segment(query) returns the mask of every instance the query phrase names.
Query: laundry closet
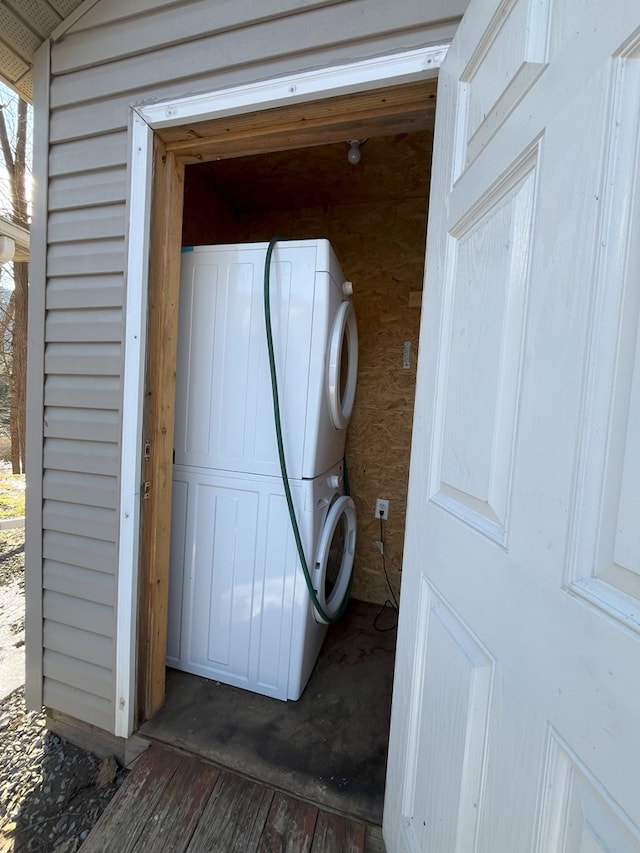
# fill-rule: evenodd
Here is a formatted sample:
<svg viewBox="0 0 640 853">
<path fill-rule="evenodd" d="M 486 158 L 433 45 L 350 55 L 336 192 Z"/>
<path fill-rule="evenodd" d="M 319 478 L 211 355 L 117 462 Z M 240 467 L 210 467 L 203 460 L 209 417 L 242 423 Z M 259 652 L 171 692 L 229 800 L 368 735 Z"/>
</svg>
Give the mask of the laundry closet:
<svg viewBox="0 0 640 853">
<path fill-rule="evenodd" d="M 343 621 L 327 630 L 309 617 L 310 607 L 292 608 L 303 627 L 292 628 L 289 611 L 280 607 L 287 571 L 278 579 L 277 618 L 264 618 L 265 631 L 258 639 L 240 625 L 241 643 L 233 644 L 233 631 L 207 633 L 211 621 L 208 600 L 227 614 L 230 594 L 256 590 L 255 575 L 221 596 L 200 593 L 192 597 L 201 611 L 193 624 L 176 621 L 176 599 L 190 587 L 170 578 L 167 647 L 167 688 L 165 708 L 142 727 L 142 733 L 202 754 L 218 763 L 374 823 L 381 822 L 392 681 L 396 614 L 390 604 L 399 598 L 414 399 L 433 132 L 431 112 L 424 110 L 417 122 L 425 127 L 361 138 L 359 163 L 349 163 L 350 140 L 186 165 L 182 225 L 182 267 L 176 373 L 175 451 L 171 555 L 193 549 L 199 533 L 183 524 L 185 500 L 195 478 L 202 490 L 201 537 L 211 543 L 216 501 L 236 488 L 238 499 L 227 527 L 243 527 L 241 501 L 258 508 L 265 501 L 278 504 L 277 525 L 288 521 L 272 452 L 259 445 L 265 436 L 253 436 L 248 444 L 269 462 L 211 461 L 211 465 L 260 469 L 260 473 L 195 469 L 204 460 L 185 452 L 187 394 L 183 361 L 195 331 L 211 348 L 234 324 L 215 316 L 216 336 L 208 333 L 211 308 L 195 313 L 185 293 L 185 271 L 205 262 L 228 268 L 226 257 L 260 268 L 268 242 L 276 235 L 285 239 L 274 250 L 276 265 L 286 259 L 286 246 L 327 244 L 341 272 L 334 272 L 336 294 L 347 279 L 354 291 L 334 298 L 353 304 L 358 330 L 357 388 L 344 451 L 349 488 L 340 465 L 332 486 L 312 468 L 292 465 L 292 492 L 307 490 L 309 499 L 297 503 L 300 526 L 308 530 L 308 507 L 328 504 L 347 489 L 355 506 L 356 537 L 350 607 Z M 230 369 L 230 391 L 262 409 L 261 423 L 250 420 L 250 430 L 273 434 L 273 422 L 264 400 L 271 395 L 266 364 L 259 380 L 253 377 L 251 395 Z M 207 398 L 201 420 L 192 428 L 216 435 L 225 426 L 215 413 L 227 410 L 222 400 L 213 406 Z M 189 632 L 210 649 L 209 661 L 191 654 Z M 312 666 L 323 642 L 318 662 L 299 701 L 273 704 L 273 699 L 294 699 L 309 675 L 309 655 Z M 377 497 L 390 501 L 388 521 L 373 517 Z M 250 313 L 262 323 L 261 282 Z M 228 433 L 213 452 L 242 443 L 236 434 Z M 251 643 L 264 669 L 252 668 Z M 309 601 L 296 564 L 296 583 Z M 244 549 L 246 535 L 232 540 Z M 249 517 L 252 535 L 261 528 Z M 198 584 L 198 568 L 188 568 Z"/>
</svg>

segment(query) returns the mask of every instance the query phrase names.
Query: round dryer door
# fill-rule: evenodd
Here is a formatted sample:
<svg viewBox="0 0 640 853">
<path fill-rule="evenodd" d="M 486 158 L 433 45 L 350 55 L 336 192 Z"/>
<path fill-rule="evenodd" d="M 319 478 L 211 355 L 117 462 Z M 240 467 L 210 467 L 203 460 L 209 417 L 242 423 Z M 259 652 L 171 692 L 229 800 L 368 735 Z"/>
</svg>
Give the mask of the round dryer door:
<svg viewBox="0 0 640 853">
<path fill-rule="evenodd" d="M 354 308 L 350 301 L 343 301 L 336 315 L 331 334 L 327 370 L 329 409 L 332 422 L 336 429 L 345 429 L 349 422 L 355 398 L 358 364 L 358 339 L 357 326 Z"/>
<path fill-rule="evenodd" d="M 353 500 L 347 496 L 339 496 L 331 505 L 320 538 L 315 566 L 315 587 L 319 604 L 325 614 L 332 619 L 338 614 L 348 592 L 352 573 L 356 539 L 356 512 Z M 315 620 L 322 623 L 327 621 L 314 609 Z"/>
</svg>

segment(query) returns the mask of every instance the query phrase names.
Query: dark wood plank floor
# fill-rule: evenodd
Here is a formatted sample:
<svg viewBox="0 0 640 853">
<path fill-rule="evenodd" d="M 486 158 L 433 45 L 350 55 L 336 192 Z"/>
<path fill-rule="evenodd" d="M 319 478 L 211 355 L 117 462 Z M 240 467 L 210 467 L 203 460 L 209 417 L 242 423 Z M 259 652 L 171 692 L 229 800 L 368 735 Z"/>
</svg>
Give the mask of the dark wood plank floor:
<svg viewBox="0 0 640 853">
<path fill-rule="evenodd" d="M 193 758 L 153 744 L 137 761 L 122 787 L 82 846 L 82 853 L 117 853 L 170 851 L 174 853 L 207 853 L 211 851 L 230 853 L 359 853 L 364 850 L 365 826 Z"/>
</svg>

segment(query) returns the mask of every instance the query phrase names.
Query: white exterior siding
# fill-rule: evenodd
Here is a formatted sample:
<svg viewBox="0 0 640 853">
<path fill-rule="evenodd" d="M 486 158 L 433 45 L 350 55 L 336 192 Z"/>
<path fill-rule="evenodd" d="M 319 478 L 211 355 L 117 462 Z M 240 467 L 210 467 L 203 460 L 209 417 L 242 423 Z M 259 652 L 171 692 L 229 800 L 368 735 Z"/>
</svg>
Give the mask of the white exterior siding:
<svg viewBox="0 0 640 853">
<path fill-rule="evenodd" d="M 127 134 L 125 130 L 95 137 L 75 140 L 71 142 L 61 143 L 51 148 L 49 172 L 51 178 L 64 175 L 73 174 L 79 175 L 83 172 L 91 172 L 119 165 L 126 161 L 127 151 Z"/>
<path fill-rule="evenodd" d="M 121 236 L 122 220 L 125 213 L 125 207 L 124 203 L 90 207 L 78 208 L 50 212 L 48 227 L 48 237 L 51 243 L 68 241 L 70 233 L 74 235 L 74 240 L 97 238 L 104 239 Z"/>
<path fill-rule="evenodd" d="M 72 174 L 51 178 L 49 186 L 49 211 L 53 212 L 58 210 L 69 211 L 79 208 L 95 207 L 125 201 L 127 191 L 127 175 L 126 168 L 122 165 L 112 169 L 104 169 L 91 175 L 91 180 L 83 184 L 78 182 L 77 175 Z"/>
<path fill-rule="evenodd" d="M 114 727 L 118 517 L 125 282 L 128 128 L 131 105 L 210 90 L 273 76 L 443 41 L 451 37 L 466 0 L 408 0 L 395 4 L 382 0 L 265 0 L 260 5 L 248 0 L 196 0 L 180 4 L 142 0 L 101 0 L 51 46 L 51 64 L 44 382 L 44 413 L 31 411 L 29 417 L 43 421 L 42 450 L 42 699 L 47 706 L 113 732 Z M 31 683 L 30 696 L 39 689 Z"/>
<path fill-rule="evenodd" d="M 118 409 L 120 396 L 120 389 L 118 379 L 110 376 L 103 377 L 97 376 L 84 377 L 80 376 L 54 376 L 47 378 L 45 393 L 45 405 L 51 407 L 64 405 L 76 407 L 90 407 L 94 409 Z M 116 467 L 109 473 L 117 473 L 118 468 L 116 462 Z M 94 447 L 92 454 L 97 455 Z M 88 470 L 84 466 L 81 470 Z"/>
</svg>

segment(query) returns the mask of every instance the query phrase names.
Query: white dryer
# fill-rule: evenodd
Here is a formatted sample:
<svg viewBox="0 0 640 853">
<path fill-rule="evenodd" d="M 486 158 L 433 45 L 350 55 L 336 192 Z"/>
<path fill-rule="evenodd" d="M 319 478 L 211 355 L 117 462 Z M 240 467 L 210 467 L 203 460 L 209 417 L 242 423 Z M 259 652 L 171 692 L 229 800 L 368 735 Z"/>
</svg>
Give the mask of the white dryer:
<svg viewBox="0 0 640 853">
<path fill-rule="evenodd" d="M 232 472 L 279 475 L 265 327 L 263 285 L 267 243 L 192 247 L 183 251 L 182 258 L 176 386 L 175 463 Z M 327 240 L 278 241 L 271 260 L 271 312 L 285 454 L 290 479 L 314 478 L 343 459 L 347 427 L 355 396 L 358 352 L 356 322 L 348 284 Z"/>
<path fill-rule="evenodd" d="M 176 465 L 174 471 L 167 656 L 169 666 L 280 699 L 298 699 L 308 680 L 328 629 L 312 604 L 297 553 L 281 479 L 262 475 L 241 475 Z M 304 551 L 321 607 L 328 616 L 336 615 L 349 591 L 355 546 L 356 520 L 353 500 L 343 495 L 341 464 L 311 480 L 290 481 Z"/>
</svg>

